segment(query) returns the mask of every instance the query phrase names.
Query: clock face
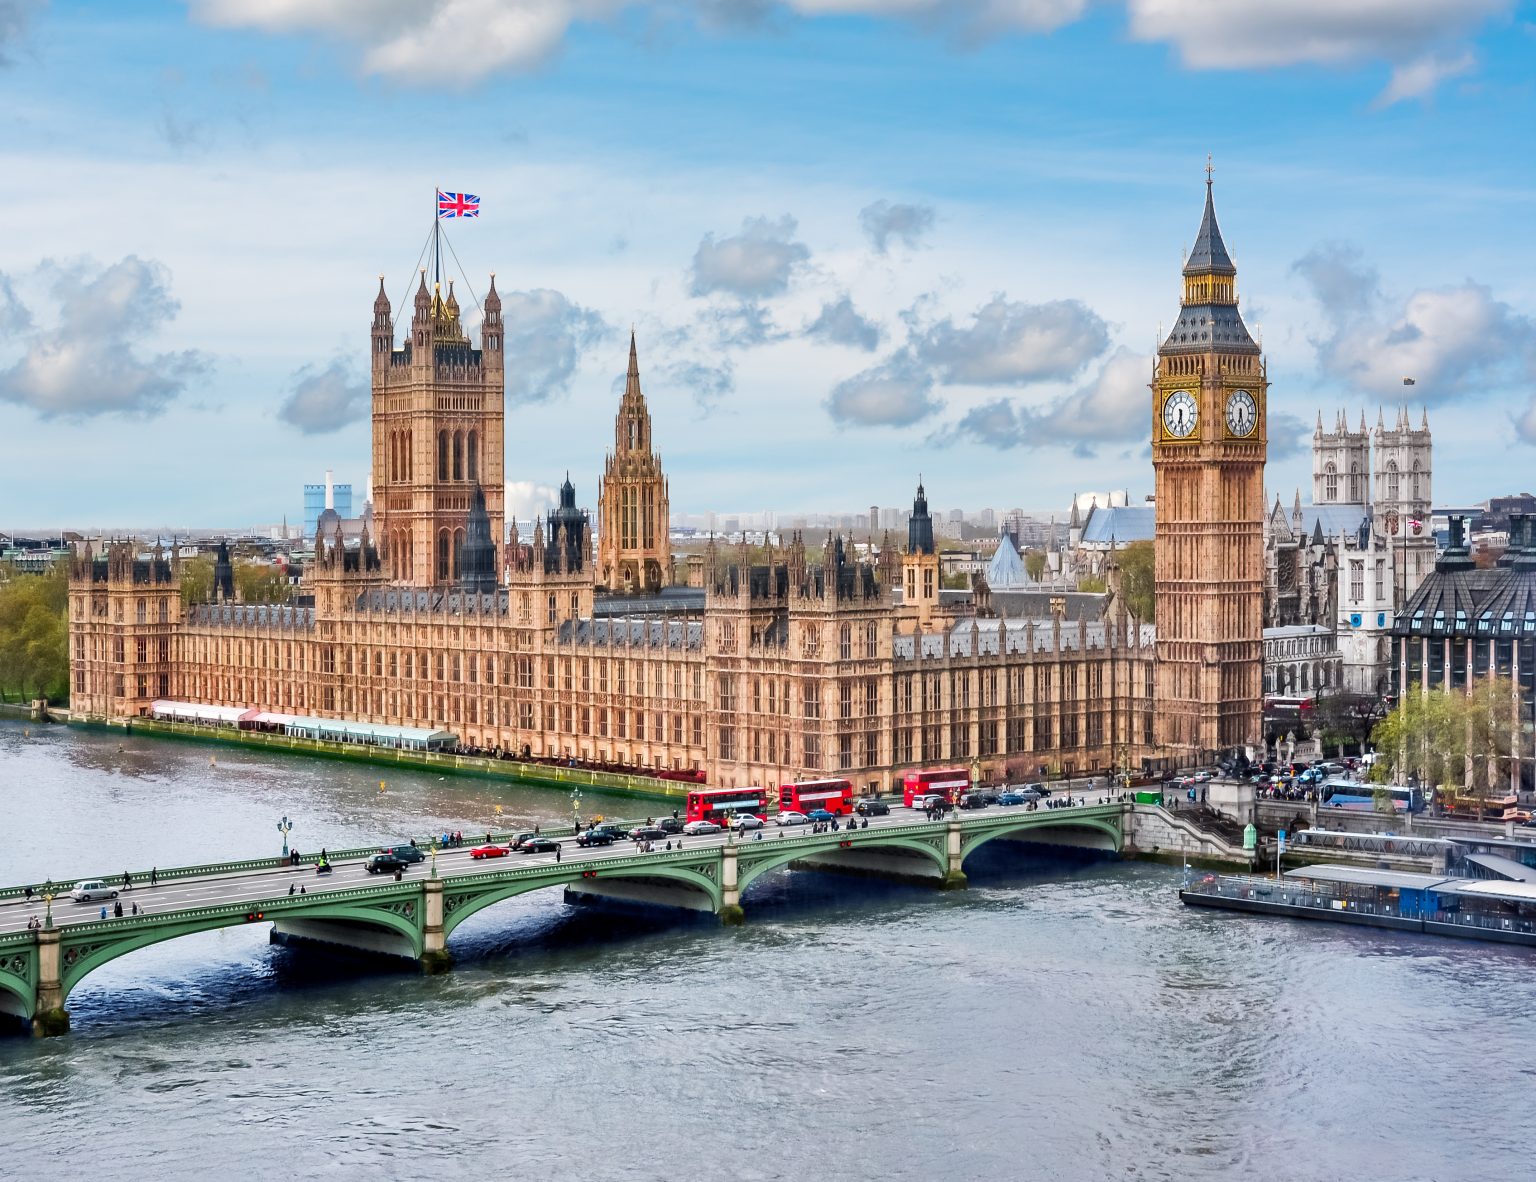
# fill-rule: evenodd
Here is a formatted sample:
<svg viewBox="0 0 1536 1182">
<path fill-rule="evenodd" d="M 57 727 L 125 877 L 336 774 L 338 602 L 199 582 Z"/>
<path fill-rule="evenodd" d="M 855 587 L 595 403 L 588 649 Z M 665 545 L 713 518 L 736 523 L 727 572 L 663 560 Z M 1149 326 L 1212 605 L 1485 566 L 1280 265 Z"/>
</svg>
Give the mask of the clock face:
<svg viewBox="0 0 1536 1182">
<path fill-rule="evenodd" d="M 1247 391 L 1239 390 L 1231 393 L 1226 404 L 1226 425 L 1232 436 L 1245 437 L 1253 433 L 1257 422 L 1257 407 L 1254 397 Z"/>
<path fill-rule="evenodd" d="M 1195 430 L 1198 419 L 1198 409 L 1195 399 L 1188 390 L 1176 390 L 1166 398 L 1162 416 L 1164 429 L 1167 434 L 1180 439 L 1189 437 Z"/>
</svg>

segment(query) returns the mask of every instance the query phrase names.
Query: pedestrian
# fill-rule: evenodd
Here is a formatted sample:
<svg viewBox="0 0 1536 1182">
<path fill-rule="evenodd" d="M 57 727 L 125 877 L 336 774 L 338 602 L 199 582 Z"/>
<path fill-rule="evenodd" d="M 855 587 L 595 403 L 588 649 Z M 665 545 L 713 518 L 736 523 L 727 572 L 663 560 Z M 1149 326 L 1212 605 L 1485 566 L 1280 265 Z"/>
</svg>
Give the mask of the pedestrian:
<svg viewBox="0 0 1536 1182">
<path fill-rule="evenodd" d="M 123 917 L 124 912 L 120 901 L 114 903 L 113 909 L 114 917 L 120 918 Z"/>
<path fill-rule="evenodd" d="M 137 916 L 139 913 L 139 908 L 138 903 L 134 902 L 131 909 L 132 915 Z"/>
<path fill-rule="evenodd" d="M 307 894 L 307 887 L 301 884 L 299 890 L 299 894 L 303 895 Z"/>
<path fill-rule="evenodd" d="M 557 865 L 562 859 L 562 847 L 557 844 L 555 851 Z"/>
<path fill-rule="evenodd" d="M 402 868 L 397 866 L 394 873 L 394 878 L 396 882 L 402 881 L 403 876 L 403 872 Z"/>
<path fill-rule="evenodd" d="M 107 906 L 103 905 L 100 910 L 100 919 L 105 920 L 108 916 Z"/>
<path fill-rule="evenodd" d="M 291 882 L 288 891 L 288 895 L 292 896 L 296 894 L 296 885 Z"/>
<path fill-rule="evenodd" d="M 536 823 L 534 831 L 533 831 L 535 836 L 541 836 L 541 828 L 540 824 Z"/>
<path fill-rule="evenodd" d="M 33 894 L 33 887 L 29 885 L 25 887 L 25 901 L 30 904 Z"/>
<path fill-rule="evenodd" d="M 123 881 L 123 889 L 126 890 L 130 888 L 131 882 L 131 875 L 125 870 L 123 874 L 122 883 Z"/>
<path fill-rule="evenodd" d="M 328 854 L 326 848 L 322 846 L 322 849 L 319 860 L 323 864 L 328 861 Z"/>
</svg>

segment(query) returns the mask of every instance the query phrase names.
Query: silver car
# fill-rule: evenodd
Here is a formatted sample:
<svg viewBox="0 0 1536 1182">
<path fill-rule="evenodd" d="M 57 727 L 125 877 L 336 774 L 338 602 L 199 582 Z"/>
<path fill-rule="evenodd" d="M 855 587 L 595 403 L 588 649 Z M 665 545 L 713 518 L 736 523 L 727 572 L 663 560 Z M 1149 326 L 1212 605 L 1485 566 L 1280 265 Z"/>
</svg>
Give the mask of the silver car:
<svg viewBox="0 0 1536 1182">
<path fill-rule="evenodd" d="M 730 824 L 731 828 L 738 832 L 761 829 L 764 827 L 765 822 L 760 816 L 750 813 L 744 813 L 733 817 Z"/>
<path fill-rule="evenodd" d="M 70 897 L 77 903 L 93 902 L 103 900 L 115 900 L 118 896 L 118 890 L 102 880 L 86 880 L 76 884 L 70 892 Z"/>
</svg>

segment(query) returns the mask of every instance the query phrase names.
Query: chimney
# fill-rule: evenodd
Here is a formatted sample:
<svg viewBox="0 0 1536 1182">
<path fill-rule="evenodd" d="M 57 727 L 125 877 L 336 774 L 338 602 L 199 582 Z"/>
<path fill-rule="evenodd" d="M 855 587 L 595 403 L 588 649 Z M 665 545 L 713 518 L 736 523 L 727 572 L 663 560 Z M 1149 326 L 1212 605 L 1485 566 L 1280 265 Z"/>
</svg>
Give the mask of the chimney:
<svg viewBox="0 0 1536 1182">
<path fill-rule="evenodd" d="M 325 473 L 325 495 L 324 508 L 331 510 L 335 509 L 334 493 L 333 470 L 327 469 Z"/>
</svg>

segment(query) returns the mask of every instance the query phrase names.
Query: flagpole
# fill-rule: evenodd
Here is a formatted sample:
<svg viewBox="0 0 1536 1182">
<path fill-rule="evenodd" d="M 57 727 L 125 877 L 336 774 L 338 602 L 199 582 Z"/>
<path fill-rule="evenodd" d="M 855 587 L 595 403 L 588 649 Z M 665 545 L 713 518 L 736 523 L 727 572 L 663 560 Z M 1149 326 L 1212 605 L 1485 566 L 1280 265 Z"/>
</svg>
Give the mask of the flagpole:
<svg viewBox="0 0 1536 1182">
<path fill-rule="evenodd" d="M 441 247 L 440 238 L 441 216 L 438 206 L 438 194 L 442 191 L 435 188 L 434 196 L 434 290 L 440 286 L 440 261 Z"/>
</svg>

